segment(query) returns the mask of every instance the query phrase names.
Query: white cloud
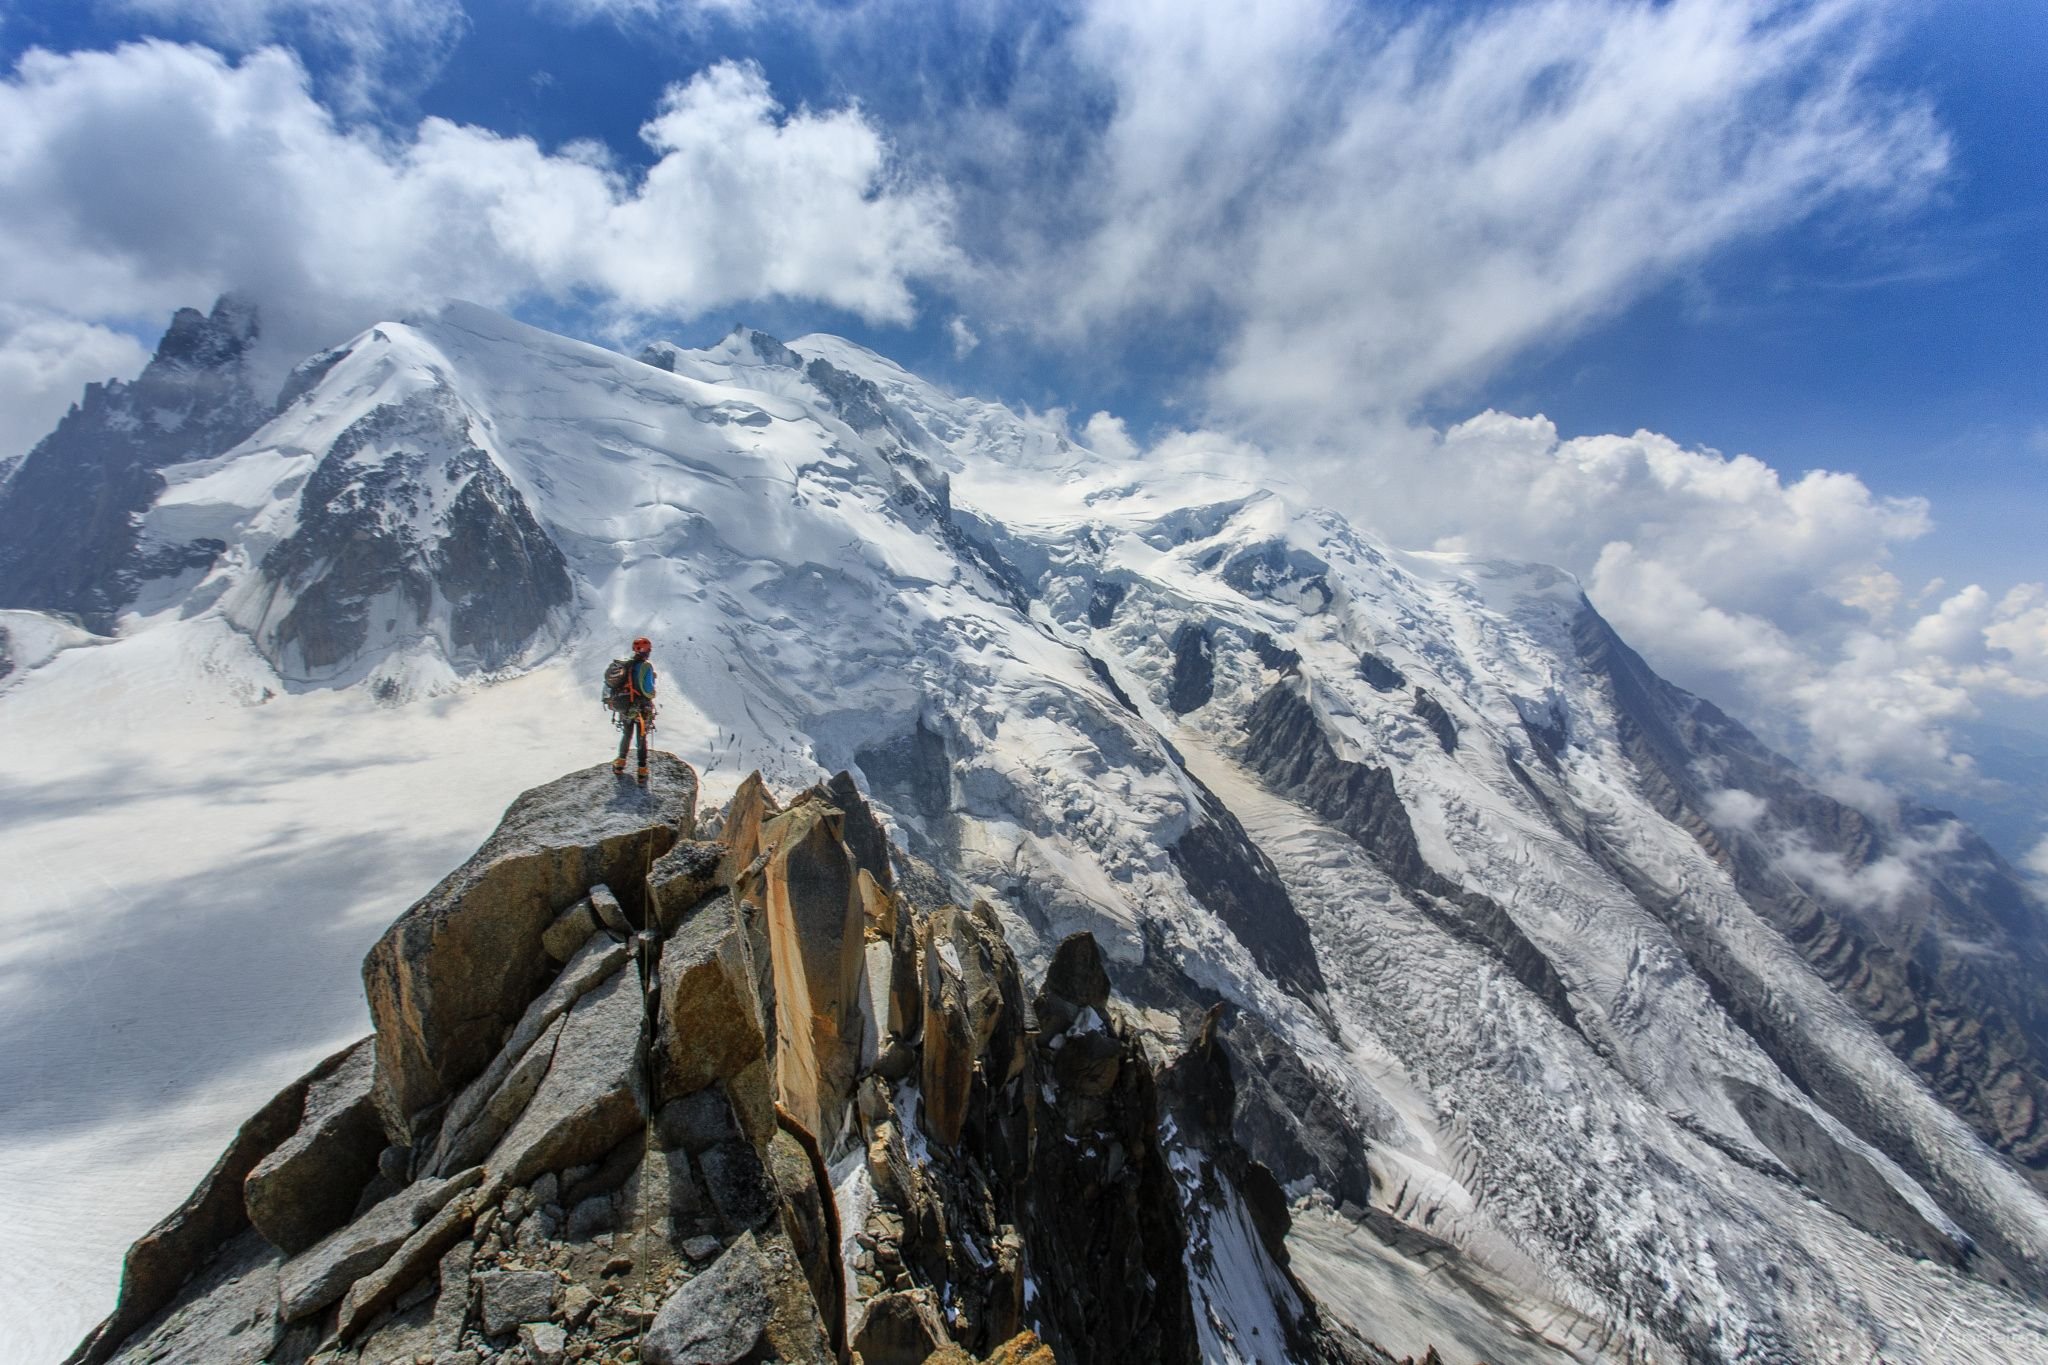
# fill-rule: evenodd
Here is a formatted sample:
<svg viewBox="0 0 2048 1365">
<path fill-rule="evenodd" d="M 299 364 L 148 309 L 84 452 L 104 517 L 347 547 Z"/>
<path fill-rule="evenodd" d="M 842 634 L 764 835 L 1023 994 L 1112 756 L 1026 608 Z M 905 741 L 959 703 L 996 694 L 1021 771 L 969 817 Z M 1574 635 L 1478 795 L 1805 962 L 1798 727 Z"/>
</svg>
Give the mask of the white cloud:
<svg viewBox="0 0 2048 1365">
<path fill-rule="evenodd" d="M 980 343 L 980 338 L 960 315 L 955 315 L 948 322 L 947 331 L 956 359 L 963 358 L 974 350 Z"/>
<path fill-rule="evenodd" d="M 1986 648 L 1985 631 L 1991 616 L 1992 602 L 1988 593 L 1977 585 L 1972 585 L 1941 602 L 1936 611 L 1917 620 L 1906 635 L 1906 645 L 1932 657 L 1954 662 L 1981 657 Z"/>
<path fill-rule="evenodd" d="M 1886 564 L 1894 548 L 1928 531 L 1931 512 L 1924 499 L 1880 497 L 1852 475 L 1815 470 L 1791 479 L 1752 457 L 1685 448 L 1656 433 L 1561 439 L 1550 421 L 1486 412 L 1443 433 L 1368 426 L 1366 453 L 1322 457 L 1320 495 L 1396 542 L 1555 563 L 1578 575 L 1595 605 L 1666 676 L 1725 705 L 1812 766 L 1835 791 L 1868 805 L 1884 804 L 1875 775 L 1931 788 L 1972 789 L 1980 781 L 1954 730 L 1996 696 L 2048 696 L 2048 588 L 2025 584 L 1998 599 L 1976 585 L 1916 594 L 1911 616 L 1894 621 L 1906 593 Z"/>
<path fill-rule="evenodd" d="M 1089 418 L 1080 433 L 1082 443 L 1089 449 L 1113 459 L 1124 460 L 1134 458 L 1139 452 L 1139 446 L 1131 436 L 1124 420 L 1105 411 L 1098 411 Z"/>
<path fill-rule="evenodd" d="M 134 377 L 148 360 L 149 352 L 128 335 L 102 326 L 34 310 L 0 304 L 0 462 L 25 453 L 55 426 L 86 383 Z"/>
<path fill-rule="evenodd" d="M 2024 868 L 2036 877 L 2048 882 L 2048 837 L 2043 837 L 2024 858 Z"/>
<path fill-rule="evenodd" d="M 1768 811 L 1768 803 L 1764 798 L 1744 790 L 1731 788 L 1708 792 L 1706 799 L 1708 818 L 1718 826 L 1745 831 L 1754 830 Z"/>
<path fill-rule="evenodd" d="M 2029 675 L 2048 679 L 2048 584 L 2028 583 L 2013 588 L 2001 600 L 1983 631 L 1986 644 L 2010 656 L 2017 668 L 2026 670 Z"/>
<path fill-rule="evenodd" d="M 1397 17 L 1328 0 L 1279 0 L 1256 7 L 1149 0 L 1097 0 L 1073 7 L 1065 39 L 1025 44 L 1004 113 L 944 110 L 943 127 L 964 167 L 1012 160 L 1041 167 L 1029 184 L 1001 179 L 983 216 L 1012 224 L 986 282 L 1012 312 L 1069 341 L 1138 334 L 1188 318 L 1213 326 L 1222 350 L 1207 393 L 1217 413 L 1268 437 L 1324 433 L 1360 412 L 1398 413 L 1482 378 L 1531 345 L 1551 342 L 1724 248 L 1842 205 L 1916 201 L 1946 167 L 1947 143 L 1923 105 L 1890 97 L 1869 78 L 1878 0 L 1672 0 L 1536 0 Z M 1100 128 L 1062 128 L 1076 150 L 1050 159 L 1035 134 L 1058 99 L 1108 110 Z"/>
<path fill-rule="evenodd" d="M 1815 894 L 1869 912 L 1896 911 L 1907 896 L 1921 893 L 1926 885 L 1925 864 L 1961 847 L 1962 826 L 1952 819 L 1922 831 L 1895 833 L 1889 853 L 1854 868 L 1839 855 L 1812 847 L 1803 834 L 1793 833 L 1775 840 L 1774 863 Z"/>
<path fill-rule="evenodd" d="M 304 70 L 289 54 L 266 48 L 233 65 L 206 49 L 151 42 L 99 53 L 28 53 L 0 92 L 0 297 L 85 319 L 165 311 L 232 286 L 298 311 L 300 354 L 392 312 L 453 296 L 504 307 L 535 296 L 599 300 L 602 311 L 686 316 L 750 298 L 816 299 L 876 321 L 905 321 L 913 314 L 912 278 L 951 267 L 948 200 L 941 190 L 902 178 L 882 137 L 857 109 L 782 111 L 757 67 L 720 63 L 669 89 L 641 134 L 656 160 L 640 175 L 622 172 L 587 145 L 548 153 L 531 141 L 431 118 L 396 136 L 341 126 L 309 92 Z"/>
<path fill-rule="evenodd" d="M 577 21 L 601 20 L 616 23 L 653 20 L 689 26 L 710 15 L 740 21 L 756 17 L 764 9 L 759 0 L 533 0 L 535 7 Z"/>
<path fill-rule="evenodd" d="M 115 0 L 119 7 L 145 18 L 186 29 L 226 49 L 246 53 L 271 44 L 289 45 L 334 59 L 339 70 L 329 89 L 336 101 L 353 112 L 374 111 L 389 85 L 405 89 L 423 86 L 435 76 L 463 33 L 467 21 L 460 0 Z"/>
</svg>

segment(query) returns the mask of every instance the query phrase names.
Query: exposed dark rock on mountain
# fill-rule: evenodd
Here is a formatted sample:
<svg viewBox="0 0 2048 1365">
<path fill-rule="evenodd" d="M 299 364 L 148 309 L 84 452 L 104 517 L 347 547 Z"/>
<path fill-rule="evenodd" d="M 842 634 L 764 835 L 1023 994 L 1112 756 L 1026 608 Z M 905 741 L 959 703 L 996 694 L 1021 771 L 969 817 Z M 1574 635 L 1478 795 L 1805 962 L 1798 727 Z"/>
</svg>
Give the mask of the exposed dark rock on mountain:
<svg viewBox="0 0 2048 1365">
<path fill-rule="evenodd" d="M 1289 1360 L 1365 1362 L 1378 1353 L 1325 1321 L 1315 1304 L 1288 1272 L 1287 1234 L 1291 1221 L 1287 1198 L 1273 1172 L 1253 1159 L 1233 1134 L 1233 1117 L 1238 1111 L 1236 1074 L 1241 1068 L 1228 1051 L 1220 1025 L 1224 1006 L 1212 1007 L 1186 1050 L 1158 1075 L 1161 1107 L 1170 1114 L 1176 1130 L 1196 1135 L 1207 1160 L 1188 1168 L 1177 1167 L 1190 1223 L 1190 1259 L 1197 1265 L 1220 1254 L 1224 1225 L 1240 1218 L 1249 1223 L 1258 1247 L 1283 1277 L 1282 1299 L 1292 1299 L 1280 1317 Z"/>
<path fill-rule="evenodd" d="M 1388 770 L 1340 758 L 1298 684 L 1282 680 L 1260 697 L 1247 719 L 1246 761 L 1276 789 L 1297 799 L 1359 843 L 1396 880 L 1451 929 L 1495 954 L 1517 979 L 1568 1025 L 1577 1028 L 1576 1015 L 1562 979 L 1538 946 L 1525 935 L 1503 908 L 1487 897 L 1456 885 L 1427 864 Z"/>
<path fill-rule="evenodd" d="M 277 405 L 279 411 L 286 409 L 315 388 L 330 371 L 350 354 L 347 347 L 338 347 L 312 356 L 295 366 L 281 387 Z"/>
<path fill-rule="evenodd" d="M 938 818 L 952 808 L 952 767 L 943 735 L 927 726 L 921 714 L 909 734 L 884 744 L 860 749 L 855 758 L 875 790 L 889 792 L 889 799 L 900 808 L 917 812 L 929 820 Z"/>
<path fill-rule="evenodd" d="M 1394 664 L 1379 655 L 1369 651 L 1361 653 L 1358 666 L 1359 675 L 1377 691 L 1386 692 L 1400 691 L 1408 685 L 1405 676 Z"/>
<path fill-rule="evenodd" d="M 888 402 L 872 382 L 843 370 L 822 359 L 812 359 L 804 368 L 805 377 L 831 401 L 842 420 L 859 432 L 870 432 L 892 424 Z"/>
<path fill-rule="evenodd" d="M 1309 932 L 1272 863 L 1251 841 L 1233 814 L 1206 789 L 1199 789 L 1203 802 L 1200 816 L 1170 850 L 1171 858 L 1197 900 L 1227 925 L 1269 974 L 1315 1008 L 1327 991 Z"/>
<path fill-rule="evenodd" d="M 1116 612 L 1127 592 L 1127 586 L 1114 580 L 1100 579 L 1093 585 L 1087 612 L 1087 618 L 1091 627 L 1098 629 L 1106 628 L 1113 623 Z"/>
<path fill-rule="evenodd" d="M 1417 687 L 1414 693 L 1414 711 L 1435 736 L 1445 753 L 1454 755 L 1458 747 L 1458 730 L 1455 722 L 1439 702 L 1424 689 Z"/>
<path fill-rule="evenodd" d="M 452 393 L 435 388 L 371 412 L 340 435 L 305 484 L 295 531 L 269 551 L 261 564 L 273 597 L 257 635 L 287 674 L 320 674 L 342 667 L 373 646 L 387 646 L 440 625 L 451 661 L 493 670 L 512 662 L 574 594 L 566 563 L 511 482 L 470 436 L 468 417 Z"/>
<path fill-rule="evenodd" d="M 245 358 L 259 331 L 253 306 L 224 296 L 207 315 L 190 308 L 177 311 L 151 362 L 135 381 L 87 385 L 85 395 L 0 488 L 0 605 L 72 614 L 94 631 L 107 632 L 142 580 L 210 562 L 220 545 L 144 547 L 138 520 L 164 486 L 159 471 L 172 464 L 219 454 L 240 442 L 272 414 L 251 388 Z"/>
<path fill-rule="evenodd" d="M 1260 632 L 1253 637 L 1253 649 L 1265 667 L 1285 674 L 1298 671 L 1301 663 L 1301 655 L 1296 651 L 1279 646 L 1270 635 Z"/>
<path fill-rule="evenodd" d="M 1517 697 L 1514 701 L 1522 720 L 1523 729 L 1534 743 L 1538 756 L 1546 765 L 1555 768 L 1570 743 L 1569 715 L 1555 698 L 1538 701 Z"/>
<path fill-rule="evenodd" d="M 1033 1258 L 1034 1277 L 1054 1310 L 1045 1335 L 1058 1354 L 1072 1359 L 1187 1361 L 1200 1359 L 1182 1258 L 1186 1233 L 1159 1138 L 1161 1128 L 1156 1078 L 1133 1037 L 1110 1020 L 1110 983 L 1092 939 L 1080 935 L 1062 944 L 1035 1002 L 1039 1027 L 1034 1059 L 1050 1102 L 1041 1125 L 1029 1220 L 1034 1244 L 1050 1252 Z"/>
<path fill-rule="evenodd" d="M 1610 690 L 1623 742 L 1646 795 L 1726 867 L 1742 895 L 1952 1108 L 2029 1173 L 2038 1189 L 2048 1185 L 2048 1027 L 2039 982 L 2048 976 L 2048 935 L 2001 859 L 1966 830 L 1908 808 L 1894 833 L 1811 787 L 1798 771 L 1716 707 L 1661 680 L 1590 609 L 1579 618 L 1576 638 L 1581 657 Z M 1859 1085 L 1803 1042 L 1799 1023 L 1774 1010 L 1763 987 L 1739 974 L 1696 925 L 1668 913 L 1666 919 L 1731 1012 L 1812 1096 L 1939 1193 L 1944 1185 L 1889 1115 L 1864 1102 Z M 1796 875 L 1810 853 L 1833 859 L 1845 879 L 1891 856 L 1917 835 L 1923 841 L 1920 874 L 1890 905 L 1848 903 Z M 2019 1261 L 1976 1210 L 1949 1197 L 1949 1213 L 2002 1260 Z M 1728 790 L 1763 799 L 1762 813 L 1742 823 L 1714 819 L 1714 793 Z M 1637 878 L 1638 896 L 1653 910 L 1675 910 Z M 2013 1272 L 2039 1278 L 2048 1268 L 2013 1264 Z"/>
<path fill-rule="evenodd" d="M 1207 704 L 1214 692 L 1214 640 L 1207 627 L 1191 622 L 1180 625 L 1174 636 L 1171 647 L 1174 663 L 1168 690 L 1168 703 L 1176 713 L 1185 714 Z"/>
<path fill-rule="evenodd" d="M 1248 548 L 1230 557 L 1221 567 L 1221 576 L 1228 585 L 1249 597 L 1273 599 L 1297 604 L 1305 612 L 1325 611 L 1335 599 L 1327 577 L 1328 566 L 1309 554 L 1277 540 Z"/>
<path fill-rule="evenodd" d="M 777 805 L 755 776 L 716 822 L 720 841 L 696 842 L 695 773 L 665 753 L 647 790 L 592 768 L 524 794 L 480 852 L 398 920 L 364 963 L 376 1034 L 297 1081 L 250 1122 L 190 1201 L 131 1251 L 120 1304 L 72 1362 L 199 1360 L 299 1365 L 429 1358 L 678 1362 L 1192 1362 L 1201 1358 L 1194 1275 L 1254 1266 L 1286 1335 L 1290 1359 L 1337 1362 L 1386 1359 L 1329 1331 L 1287 1267 L 1288 1208 L 1277 1179 L 1231 1135 L 1238 1089 L 1215 1011 L 1171 1068 L 1115 995 L 1108 967 L 1087 934 L 1062 942 L 1032 1003 L 992 909 L 918 906 L 900 892 L 883 829 L 846 773 Z"/>
<path fill-rule="evenodd" d="M 1349 1116 L 1342 1112 L 1296 1053 L 1254 1013 L 1225 1008 L 1218 1027 L 1233 1064 L 1235 1107 L 1230 1131 L 1235 1142 L 1283 1184 L 1309 1179 L 1338 1202 L 1364 1208 L 1371 1202 L 1372 1186 L 1366 1143 Z"/>
</svg>

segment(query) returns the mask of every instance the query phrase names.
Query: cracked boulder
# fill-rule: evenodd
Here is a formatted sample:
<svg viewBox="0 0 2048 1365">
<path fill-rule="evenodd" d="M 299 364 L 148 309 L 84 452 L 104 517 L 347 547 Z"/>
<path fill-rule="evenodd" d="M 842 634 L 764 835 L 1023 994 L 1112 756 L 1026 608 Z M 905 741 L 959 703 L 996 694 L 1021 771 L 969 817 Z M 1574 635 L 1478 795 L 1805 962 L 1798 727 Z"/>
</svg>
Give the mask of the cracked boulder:
<svg viewBox="0 0 2048 1365">
<path fill-rule="evenodd" d="M 618 892 L 628 915 L 644 924 L 644 881 L 647 870 L 694 826 L 696 779 L 691 769 L 671 754 L 655 753 L 649 787 L 620 783 L 603 764 L 558 779 L 518 797 L 483 848 L 395 922 L 366 957 L 362 976 L 376 1030 L 376 1104 L 387 1133 L 402 1146 L 414 1141 L 422 1113 L 446 1100 L 490 1063 L 505 1029 L 515 1024 L 554 968 L 544 939 L 559 915 L 601 883 Z"/>
<path fill-rule="evenodd" d="M 359 1195 L 377 1171 L 379 1154 L 386 1144 L 372 1101 L 373 1040 L 365 1039 L 330 1060 L 308 1085 L 297 1130 L 254 1168 L 242 1183 L 249 1220 L 269 1242 L 288 1254 L 300 1252 L 351 1219 Z"/>
<path fill-rule="evenodd" d="M 661 1095 L 680 1098 L 736 1076 L 767 1054 L 751 950 L 732 897 L 722 894 L 687 918 L 663 947 L 659 971 L 659 993 L 662 1034 L 658 1083 Z"/>
<path fill-rule="evenodd" d="M 623 968 L 575 1002 L 564 1021 L 547 1070 L 526 1108 L 485 1162 L 493 1178 L 518 1185 L 540 1175 L 602 1158 L 641 1123 L 647 1109 L 640 1082 L 646 1042 L 645 1012 L 637 974 Z"/>
</svg>

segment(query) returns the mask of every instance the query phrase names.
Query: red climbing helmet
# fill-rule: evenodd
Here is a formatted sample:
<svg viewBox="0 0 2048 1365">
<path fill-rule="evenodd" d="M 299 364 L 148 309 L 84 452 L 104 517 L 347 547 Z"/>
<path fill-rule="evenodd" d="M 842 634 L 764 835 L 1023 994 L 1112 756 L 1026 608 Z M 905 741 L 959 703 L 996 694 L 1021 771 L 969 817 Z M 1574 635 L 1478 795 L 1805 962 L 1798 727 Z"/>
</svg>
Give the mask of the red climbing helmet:
<svg viewBox="0 0 2048 1365">
<path fill-rule="evenodd" d="M 652 643 L 647 637 L 642 636 L 634 639 L 631 647 L 634 654 L 644 654 L 651 653 Z"/>
</svg>

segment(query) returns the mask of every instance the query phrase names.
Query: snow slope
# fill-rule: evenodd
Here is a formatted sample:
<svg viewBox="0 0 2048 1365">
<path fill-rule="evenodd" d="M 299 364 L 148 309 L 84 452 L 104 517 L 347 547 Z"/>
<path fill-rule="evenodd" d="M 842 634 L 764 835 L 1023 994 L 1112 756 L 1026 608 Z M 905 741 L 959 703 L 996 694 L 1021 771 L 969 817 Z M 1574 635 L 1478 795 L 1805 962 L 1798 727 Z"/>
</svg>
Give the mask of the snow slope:
<svg viewBox="0 0 2048 1365">
<path fill-rule="evenodd" d="M 26 1211 L 0 1233 L 0 1358 L 55 1360 L 110 1304 L 120 1249 L 179 1198 L 242 1116 L 315 1057 L 364 1031 L 355 963 L 381 926 L 477 842 L 516 792 L 606 749 L 594 679 L 627 637 L 651 634 L 663 680 L 658 741 L 700 767 L 714 801 L 753 767 L 783 788 L 850 766 L 907 843 L 998 907 L 1027 965 L 1077 928 L 1094 931 L 1166 1047 L 1195 1006 L 1229 1002 L 1233 1048 L 1268 1040 L 1275 1063 L 1241 1079 L 1239 1130 L 1301 1202 L 1297 1266 L 1334 1316 L 1401 1349 L 1537 1339 L 1555 1359 L 2047 1360 L 2048 1200 L 1926 1085 L 1738 889 L 1714 847 L 1658 810 L 1627 744 L 1632 718 L 1574 642 L 1585 600 L 1556 570 L 1384 548 L 1285 485 L 1253 485 L 1213 456 L 1126 463 L 1078 447 L 1056 422 L 946 393 L 837 337 L 781 342 L 742 330 L 705 352 L 655 346 L 638 362 L 464 306 L 381 326 L 328 356 L 278 416 L 225 455 L 173 468 L 144 525 L 153 540 L 224 542 L 210 568 L 145 587 L 114 639 L 78 649 L 55 621 L 7 614 L 17 670 L 0 682 L 0 864 L 20 869 L 0 902 L 1 1056 L 0 1166 Z M 574 585 L 567 603 L 486 602 L 460 627 L 448 548 L 461 481 L 489 483 L 503 543 L 528 507 Z M 299 539 L 323 468 L 342 508 L 390 544 L 398 589 L 329 594 L 359 636 L 308 610 L 294 639 L 341 641 L 318 668 L 277 624 L 343 570 L 349 538 Z M 1217 1283 L 1207 1333 L 1215 1358 L 1254 1358 L 1230 1343 L 1274 1305 Z M 1438 1304 L 1374 1302 L 1428 1279 L 1394 1225 L 1426 1231 L 1432 1257 L 1461 1268 Z M 1795 1026 L 1806 1068 L 1857 1077 L 1859 1107 L 1815 1102 L 1780 1043 Z M 1215 1263 L 1265 1274 L 1234 1199 L 1215 1221 Z M 426 402 L 438 435 L 365 445 L 365 422 Z M 1367 1151 L 1371 1189 L 1339 1190 L 1345 1142 Z M 1750 982 L 1791 1024 L 1759 1025 L 1728 981 Z M 422 455 L 405 494 L 358 475 Z M 509 652 L 487 666 L 473 643 L 480 628 Z M 1375 1205 L 1364 1224 L 1334 1212 L 1346 1198 Z"/>
</svg>

